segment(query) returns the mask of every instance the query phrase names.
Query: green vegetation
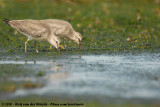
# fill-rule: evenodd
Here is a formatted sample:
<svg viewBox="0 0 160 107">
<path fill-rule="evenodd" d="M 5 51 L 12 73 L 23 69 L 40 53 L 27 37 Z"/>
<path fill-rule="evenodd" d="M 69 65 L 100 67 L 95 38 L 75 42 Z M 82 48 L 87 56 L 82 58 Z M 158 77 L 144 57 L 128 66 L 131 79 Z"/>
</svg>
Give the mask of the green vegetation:
<svg viewBox="0 0 160 107">
<path fill-rule="evenodd" d="M 43 76 L 45 75 L 44 72 L 37 70 L 37 71 L 36 73 L 34 69 L 25 69 L 25 67 L 21 64 L 13 65 L 15 64 L 0 64 L 0 79 L 1 77 L 0 82 L 0 93 L 3 92 L 3 93 L 8 92 L 13 92 L 17 89 L 24 89 L 33 88 L 42 87 L 43 85 L 43 83 L 41 81 L 37 82 L 32 82 L 32 78 L 38 78 L 39 76 Z M 14 79 L 18 78 L 19 78 L 19 80 L 17 79 L 17 81 L 13 81 Z M 29 65 L 26 67 L 30 68 L 31 66 Z"/>
<path fill-rule="evenodd" d="M 20 105 L 16 107 L 20 107 L 21 105 L 19 104 L 21 104 L 25 106 L 25 104 L 29 104 L 30 106 L 27 107 L 31 107 L 158 107 L 158 105 L 154 105 L 156 106 L 152 105 L 148 104 L 149 105 L 135 104 L 116 104 L 118 105 L 114 104 L 104 104 L 93 102 L 85 102 L 77 101 L 79 102 L 70 99 L 66 99 L 60 100 L 60 98 L 55 99 L 50 97 L 44 99 L 44 98 L 37 96 L 33 96 L 24 98 L 23 97 L 16 99 L 14 99 L 6 101 L 0 101 L 1 105 L 2 104 L 4 105 L 1 107 L 8 107 L 7 103 L 11 103 L 12 105 L 13 106 L 17 104 L 18 104 Z M 66 105 L 68 104 L 76 104 L 74 103 L 79 104 L 84 104 L 82 105 L 76 106 L 72 105 L 72 106 Z M 39 105 L 41 104 L 47 104 L 47 106 L 43 105 L 45 106 Z M 63 104 L 67 104 L 64 106 L 63 105 Z M 33 105 L 34 104 L 36 105 Z"/>
<path fill-rule="evenodd" d="M 148 50 L 146 49 L 157 50 L 160 46 L 160 39 L 159 41 L 160 33 L 160 6 L 158 0 L 135 0 L 133 1 L 125 0 L 67 0 L 9 0 L 0 0 L 0 16 L 1 20 L 4 17 L 11 19 L 52 19 L 52 18 L 65 20 L 70 22 L 76 30 L 82 33 L 83 37 L 83 49 L 87 51 L 91 49 L 99 50 L 104 49 L 102 50 L 115 51 L 123 51 L 128 50 L 130 51 L 139 49 Z M 20 33 L 14 34 L 15 30 L 4 23 L 0 23 L 0 38 L 1 36 L 0 43 L 1 49 L 6 49 L 10 52 L 18 51 L 20 52 L 24 52 L 24 43 L 27 38 Z M 63 41 L 63 45 L 72 50 L 78 47 L 74 42 Z M 38 44 L 40 49 L 38 50 L 49 51 L 49 43 L 43 42 Z M 34 51 L 33 44 L 31 41 L 28 45 L 28 50 Z"/>
<path fill-rule="evenodd" d="M 45 19 L 60 19 L 65 20 L 71 23 L 76 31 L 80 32 L 83 36 L 82 51 L 79 50 L 77 44 L 73 42 L 69 42 L 63 39 L 62 44 L 66 49 L 61 51 L 61 55 L 57 54 L 57 49 L 49 50 L 49 43 L 45 42 L 39 42 L 38 44 L 39 54 L 35 53 L 35 50 L 33 46 L 33 41 L 28 42 L 28 53 L 24 53 L 24 42 L 28 39 L 23 35 L 14 31 L 16 30 L 1 22 L 0 25 L 0 60 L 27 60 L 33 60 L 54 59 L 68 55 L 79 54 L 77 55 L 92 54 L 98 54 L 122 52 L 139 52 L 143 51 L 152 52 L 159 52 L 160 44 L 160 0 L 95 0 L 0 0 L 0 21 L 4 18 L 13 19 L 39 19 L 37 20 Z M 43 87 L 44 83 L 40 81 L 34 83 L 23 78 L 24 77 L 42 78 L 48 73 L 42 70 L 36 70 L 32 69 L 30 65 L 25 65 L 25 67 L 20 64 L 0 64 L 0 94 L 9 93 L 13 92 L 17 89 L 27 89 L 32 88 Z M 48 99 L 45 97 L 36 96 L 31 98 L 23 97 L 25 98 L 12 99 L 0 101 L 0 103 L 11 102 L 45 102 L 49 103 L 53 101 L 60 103 L 66 100 L 60 101 L 56 99 Z M 109 107 L 155 107 L 152 105 L 137 105 L 128 104 L 116 105 L 112 104 L 107 106 Z M 85 107 L 107 107 L 99 102 L 86 102 Z M 15 78 L 17 77 L 21 77 L 24 79 L 17 82 L 18 81 L 10 81 L 10 78 Z M 61 64 L 56 66 L 62 66 Z"/>
</svg>

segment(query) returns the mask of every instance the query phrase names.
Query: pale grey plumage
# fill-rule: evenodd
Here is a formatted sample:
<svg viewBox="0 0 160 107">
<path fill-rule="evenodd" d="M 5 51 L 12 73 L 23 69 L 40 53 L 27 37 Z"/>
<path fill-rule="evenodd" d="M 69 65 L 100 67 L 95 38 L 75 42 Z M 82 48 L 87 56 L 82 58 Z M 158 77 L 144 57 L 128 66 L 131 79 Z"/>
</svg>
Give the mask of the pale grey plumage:
<svg viewBox="0 0 160 107">
<path fill-rule="evenodd" d="M 58 50 L 59 52 L 59 45 L 61 41 L 60 41 L 59 37 L 58 37 L 51 31 L 51 27 L 45 22 L 38 20 L 33 20 L 27 19 L 25 20 L 4 20 L 4 22 L 8 24 L 12 27 L 16 29 L 21 33 L 28 37 L 28 39 L 25 44 L 25 50 L 26 52 L 26 47 L 27 43 L 29 40 L 42 41 L 48 41 L 51 45 L 55 46 Z M 37 50 L 36 50 L 37 52 L 39 51 Z"/>
<path fill-rule="evenodd" d="M 51 27 L 52 33 L 53 31 L 55 35 L 60 37 L 64 37 L 69 38 L 65 35 L 69 35 L 69 33 L 71 37 L 74 32 L 73 28 L 72 28 L 71 24 L 65 21 L 56 19 L 45 19 L 47 20 L 42 20 L 40 21 L 46 23 Z"/>
<path fill-rule="evenodd" d="M 51 32 L 49 26 L 48 26 L 45 24 L 37 20 L 11 20 L 10 22 L 9 20 L 9 25 L 12 25 L 10 26 L 16 29 L 22 33 L 23 33 L 31 40 L 33 40 L 40 39 L 45 41 L 47 38 L 47 36 L 51 35 Z M 47 35 L 46 37 L 44 36 Z"/>
<path fill-rule="evenodd" d="M 56 19 L 47 19 L 45 20 L 41 20 L 42 22 L 46 22 L 48 26 L 49 25 L 51 27 L 51 31 L 57 36 L 61 38 L 66 38 L 74 41 L 78 44 L 79 44 L 81 50 L 81 45 L 82 37 L 80 33 L 75 31 L 70 23 L 67 22 L 62 20 Z"/>
<path fill-rule="evenodd" d="M 25 20 L 11 20 L 5 19 L 2 21 L 8 24 L 12 27 L 16 29 L 21 33 L 28 37 L 28 39 L 25 44 L 25 50 L 26 52 L 26 47 L 27 43 L 29 40 L 42 41 L 48 41 L 51 45 L 55 46 L 59 51 L 60 44 L 61 40 L 60 42 L 59 36 L 61 38 L 67 38 L 74 41 L 78 44 L 79 44 L 81 50 L 81 45 L 82 37 L 80 33 L 76 32 L 73 28 L 71 24 L 65 21 L 56 19 L 36 20 L 27 19 Z M 38 51 L 37 49 L 36 51 Z"/>
</svg>

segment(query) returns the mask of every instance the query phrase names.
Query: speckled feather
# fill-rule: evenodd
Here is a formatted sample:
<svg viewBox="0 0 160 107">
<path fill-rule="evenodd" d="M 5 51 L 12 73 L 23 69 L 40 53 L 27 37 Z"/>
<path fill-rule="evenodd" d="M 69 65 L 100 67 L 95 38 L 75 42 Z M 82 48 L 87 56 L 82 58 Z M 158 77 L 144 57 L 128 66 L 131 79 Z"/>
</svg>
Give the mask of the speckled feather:
<svg viewBox="0 0 160 107">
<path fill-rule="evenodd" d="M 59 43 L 61 42 L 59 38 L 67 38 L 76 42 L 81 48 L 81 43 L 82 37 L 80 33 L 76 32 L 73 28 L 71 24 L 65 21 L 56 19 L 55 19 L 37 20 L 25 19 L 27 20 L 4 20 L 4 22 L 8 24 L 12 27 L 16 29 L 21 33 L 28 37 L 28 40 L 43 41 L 48 41 L 48 42 L 56 47 L 57 47 L 57 43 L 55 43 L 55 41 Z"/>
<path fill-rule="evenodd" d="M 32 37 L 29 38 L 37 38 L 42 37 L 46 34 L 52 33 L 57 36 L 65 38 L 69 37 L 67 35 L 73 36 L 71 35 L 75 32 L 74 31 L 71 24 L 67 22 L 62 20 L 54 19 L 38 20 L 32 20 L 26 19 L 28 20 L 13 20 L 9 21 L 10 26 L 16 29 L 22 33 L 26 34 Z"/>
<path fill-rule="evenodd" d="M 46 24 L 50 26 L 53 33 L 57 36 L 64 38 L 68 38 L 69 36 L 67 35 L 70 35 L 71 37 L 74 32 L 74 30 L 71 24 L 65 21 L 57 19 L 48 19 L 44 20 L 41 20 L 41 22 L 48 23 Z"/>
<path fill-rule="evenodd" d="M 31 39 L 43 37 L 45 35 L 49 35 L 50 32 L 51 34 L 50 27 L 48 26 L 44 23 L 40 21 L 36 20 L 13 20 L 9 21 L 9 23 L 11 26 L 12 27 L 23 33 L 27 34 L 28 35 L 32 37 L 29 37 L 30 39 L 33 38 Z"/>
<path fill-rule="evenodd" d="M 50 26 L 52 33 L 57 36 L 61 38 L 65 38 L 75 41 L 78 45 L 79 43 L 80 48 L 81 47 L 82 35 L 78 32 L 75 31 L 72 26 L 69 22 L 57 19 L 47 19 L 45 20 L 40 20 L 43 22 L 47 23 L 48 26 Z"/>
</svg>

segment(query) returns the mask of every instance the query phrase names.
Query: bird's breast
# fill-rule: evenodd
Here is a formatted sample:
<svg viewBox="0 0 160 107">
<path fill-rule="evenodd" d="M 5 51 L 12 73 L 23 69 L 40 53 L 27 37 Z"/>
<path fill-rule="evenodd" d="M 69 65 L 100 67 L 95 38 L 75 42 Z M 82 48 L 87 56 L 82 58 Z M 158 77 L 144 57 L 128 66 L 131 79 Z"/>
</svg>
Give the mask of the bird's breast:
<svg viewBox="0 0 160 107">
<path fill-rule="evenodd" d="M 62 34 L 58 34 L 60 35 L 56 35 L 61 38 L 65 38 L 66 36 Z"/>
<path fill-rule="evenodd" d="M 18 31 L 27 37 L 28 37 L 29 41 L 30 40 L 42 41 L 46 41 L 46 39 L 47 41 L 46 36 L 40 37 L 42 36 L 32 36 L 28 34 L 17 29 Z"/>
</svg>

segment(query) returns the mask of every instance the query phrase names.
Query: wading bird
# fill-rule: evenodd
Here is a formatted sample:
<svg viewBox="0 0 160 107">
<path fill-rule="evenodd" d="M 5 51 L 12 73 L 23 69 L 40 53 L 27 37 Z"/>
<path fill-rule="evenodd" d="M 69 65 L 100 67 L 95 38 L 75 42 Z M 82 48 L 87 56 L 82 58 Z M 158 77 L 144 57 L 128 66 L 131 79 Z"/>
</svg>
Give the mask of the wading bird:
<svg viewBox="0 0 160 107">
<path fill-rule="evenodd" d="M 78 32 L 76 32 L 73 28 L 71 24 L 65 21 L 57 19 L 48 19 L 44 20 L 40 20 L 43 22 L 46 22 L 48 26 L 49 25 L 50 26 L 53 33 L 57 36 L 61 38 L 66 38 L 74 41 L 78 44 L 80 49 L 82 49 L 81 43 L 82 39 L 82 35 Z"/>
<path fill-rule="evenodd" d="M 25 52 L 27 52 L 27 45 L 28 41 L 33 40 L 35 41 L 34 43 L 34 47 L 36 48 L 36 52 L 38 53 L 38 49 L 36 47 L 36 40 L 37 41 L 47 41 L 52 45 L 56 47 L 59 53 L 60 53 L 60 44 L 61 42 L 59 37 L 57 35 L 56 37 L 55 31 L 54 33 L 52 29 L 51 31 L 51 28 L 48 23 L 44 22 L 45 21 L 35 20 L 28 19 L 24 20 L 10 20 L 5 18 L 4 17 L 3 22 L 6 23 L 12 27 L 18 30 L 19 32 L 28 37 L 27 41 L 25 43 Z"/>
</svg>

